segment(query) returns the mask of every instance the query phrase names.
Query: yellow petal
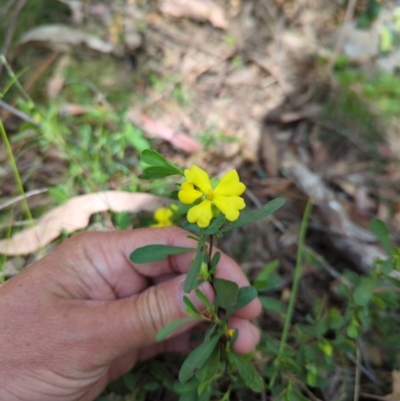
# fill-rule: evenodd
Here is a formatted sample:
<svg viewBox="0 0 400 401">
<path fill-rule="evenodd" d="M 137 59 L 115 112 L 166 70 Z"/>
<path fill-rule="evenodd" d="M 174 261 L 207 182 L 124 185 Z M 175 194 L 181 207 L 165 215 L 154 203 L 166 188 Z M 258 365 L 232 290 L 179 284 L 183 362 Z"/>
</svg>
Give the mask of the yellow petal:
<svg viewBox="0 0 400 401">
<path fill-rule="evenodd" d="M 221 212 L 225 215 L 226 219 L 230 221 L 234 221 L 238 219 L 239 215 L 239 210 L 245 209 L 245 203 L 242 197 L 236 196 L 216 196 L 214 199 L 214 203 Z"/>
<path fill-rule="evenodd" d="M 215 196 L 239 196 L 245 191 L 246 187 L 243 183 L 240 182 L 238 174 L 236 170 L 232 170 L 224 175 L 213 192 Z"/>
<path fill-rule="evenodd" d="M 207 173 L 202 169 L 197 166 L 193 165 L 190 169 L 185 169 L 184 174 L 186 178 L 187 182 L 188 182 L 197 186 L 204 194 L 208 194 L 208 193 L 211 189 L 211 185 L 209 177 Z"/>
<path fill-rule="evenodd" d="M 192 204 L 192 203 L 203 195 L 202 192 L 195 190 L 193 184 L 186 181 L 184 182 L 183 182 L 180 189 L 178 193 L 178 197 L 181 202 L 185 204 Z"/>
<path fill-rule="evenodd" d="M 188 211 L 187 218 L 190 223 L 197 223 L 198 226 L 202 228 L 208 227 L 212 218 L 211 203 L 210 201 L 206 200 L 200 203 L 200 204 L 193 207 Z"/>
<path fill-rule="evenodd" d="M 160 208 L 156 210 L 154 214 L 154 219 L 157 221 L 162 222 L 169 221 L 170 217 L 172 217 L 173 213 L 172 210 L 165 208 Z"/>
</svg>

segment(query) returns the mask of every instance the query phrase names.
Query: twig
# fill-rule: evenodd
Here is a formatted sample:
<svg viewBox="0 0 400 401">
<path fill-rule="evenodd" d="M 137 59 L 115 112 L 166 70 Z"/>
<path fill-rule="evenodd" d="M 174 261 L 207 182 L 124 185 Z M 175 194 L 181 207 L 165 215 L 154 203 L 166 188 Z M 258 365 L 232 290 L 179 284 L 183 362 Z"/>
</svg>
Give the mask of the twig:
<svg viewBox="0 0 400 401">
<path fill-rule="evenodd" d="M 30 117 L 21 111 L 8 104 L 1 100 L 0 101 L 0 108 L 2 108 L 26 122 L 28 122 L 35 125 L 38 125 L 38 123 L 36 122 Z"/>
<path fill-rule="evenodd" d="M 13 227 L 24 227 L 29 226 L 33 223 L 32 222 L 27 220 L 23 220 L 21 221 L 15 221 L 11 223 L 1 224 L 0 223 L 0 228 L 1 230 Z M 34 220 L 34 223 L 38 222 L 36 221 L 38 220 Z M 5 237 L 8 238 L 9 238 L 9 236 Z M 1 283 L 1 279 L 0 281 Z"/>
<path fill-rule="evenodd" d="M 18 17 L 23 7 L 24 7 L 28 0 L 20 0 L 17 4 L 14 12 L 9 23 L 9 26 L 6 33 L 2 48 L 1 53 L 5 56 L 11 43 L 12 39 L 14 35 L 16 24 Z M 0 63 L 0 76 L 1 78 L 2 70 L 2 66 Z"/>
<path fill-rule="evenodd" d="M 360 348 L 358 342 L 356 342 L 356 359 L 358 363 L 356 365 L 355 380 L 353 401 L 359 401 L 360 393 L 360 385 L 361 371 L 359 367 L 361 363 L 361 355 Z"/>
<path fill-rule="evenodd" d="M 20 195 L 6 201 L 0 204 L 0 210 L 4 209 L 16 203 L 17 203 L 26 198 L 40 194 L 48 191 L 48 188 L 39 188 L 41 189 L 37 189 L 26 192 L 24 195 Z"/>
<path fill-rule="evenodd" d="M 350 353 L 346 353 L 346 355 L 348 358 L 350 360 L 357 366 L 361 375 L 361 372 L 365 374 L 372 382 L 377 383 L 377 379 L 376 378 L 369 370 L 365 368 L 359 360 L 351 354 Z"/>
<path fill-rule="evenodd" d="M 326 76 L 331 76 L 333 67 L 339 54 L 347 35 L 348 27 L 348 23 L 352 20 L 357 2 L 357 0 L 349 0 L 346 10 L 345 16 L 344 18 L 343 25 L 340 32 L 332 54 L 331 55 L 328 65 L 326 68 L 325 73 Z"/>
</svg>

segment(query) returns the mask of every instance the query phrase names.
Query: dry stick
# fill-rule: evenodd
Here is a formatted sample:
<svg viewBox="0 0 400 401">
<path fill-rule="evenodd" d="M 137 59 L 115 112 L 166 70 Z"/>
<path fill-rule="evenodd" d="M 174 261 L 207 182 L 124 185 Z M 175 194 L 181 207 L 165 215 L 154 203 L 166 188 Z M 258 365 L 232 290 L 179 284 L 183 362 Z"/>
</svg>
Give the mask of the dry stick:
<svg viewBox="0 0 400 401">
<path fill-rule="evenodd" d="M 38 125 L 38 123 L 36 122 L 30 117 L 21 111 L 8 104 L 1 100 L 0 101 L 0 108 L 2 108 L 26 122 L 28 122 L 35 125 Z"/>
<path fill-rule="evenodd" d="M 48 188 L 39 188 L 41 189 L 37 189 L 26 192 L 22 195 L 17 196 L 4 202 L 0 204 L 0 210 L 4 209 L 10 206 L 27 198 L 33 196 L 40 194 L 41 194 L 48 191 Z"/>
<path fill-rule="evenodd" d="M 12 39 L 14 35 L 16 24 L 18 17 L 22 9 L 26 4 L 28 0 L 20 0 L 17 4 L 14 12 L 11 18 L 10 24 L 5 36 L 5 38 L 1 52 L 4 56 L 5 56 L 11 43 Z M 0 66 L 0 78 L 1 76 L 3 67 L 1 63 Z"/>
<path fill-rule="evenodd" d="M 355 8 L 358 0 L 349 0 L 346 10 L 342 28 L 339 34 L 339 36 L 334 48 L 333 53 L 332 53 L 327 67 L 325 71 L 325 75 L 331 76 L 333 67 L 339 54 L 347 35 L 348 27 L 348 23 L 353 19 Z"/>
</svg>

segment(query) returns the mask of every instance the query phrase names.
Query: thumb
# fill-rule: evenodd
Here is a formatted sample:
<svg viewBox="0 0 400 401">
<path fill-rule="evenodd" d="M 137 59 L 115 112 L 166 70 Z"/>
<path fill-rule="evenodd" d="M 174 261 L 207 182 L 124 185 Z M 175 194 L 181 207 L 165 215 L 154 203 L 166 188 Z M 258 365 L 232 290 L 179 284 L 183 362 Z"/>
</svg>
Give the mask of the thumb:
<svg viewBox="0 0 400 401">
<path fill-rule="evenodd" d="M 110 347 L 110 358 L 113 359 L 135 348 L 139 348 L 155 342 L 158 331 L 164 327 L 176 321 L 189 316 L 184 310 L 183 296 L 187 295 L 200 312 L 204 311 L 205 307 L 193 292 L 185 294 L 183 290 L 183 285 L 186 275 L 180 275 L 169 280 L 148 288 L 140 294 L 127 298 L 111 302 L 107 307 L 106 317 L 103 321 L 103 331 Z M 199 288 L 207 297 L 212 302 L 215 294 L 209 282 L 203 282 Z M 183 332 L 199 323 L 198 319 L 178 327 L 172 334 L 175 335 Z"/>
</svg>

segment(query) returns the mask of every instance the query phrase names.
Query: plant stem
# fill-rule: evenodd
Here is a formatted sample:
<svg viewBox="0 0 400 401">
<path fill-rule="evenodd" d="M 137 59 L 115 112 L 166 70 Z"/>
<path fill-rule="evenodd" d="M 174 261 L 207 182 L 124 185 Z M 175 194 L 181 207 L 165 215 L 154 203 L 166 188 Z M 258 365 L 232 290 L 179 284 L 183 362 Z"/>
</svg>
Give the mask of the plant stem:
<svg viewBox="0 0 400 401">
<path fill-rule="evenodd" d="M 4 127 L 2 120 L 0 118 L 0 134 L 3 141 L 5 145 L 6 149 L 10 162 L 14 177 L 18 190 L 20 194 L 23 198 L 21 202 L 25 213 L 27 218 L 30 222 L 30 226 L 34 226 L 34 221 L 26 198 L 21 179 L 15 160 L 13 152 L 11 147 L 6 133 Z"/>
<path fill-rule="evenodd" d="M 300 280 L 302 275 L 302 255 L 304 246 L 308 223 L 310 216 L 312 207 L 312 203 L 311 199 L 309 199 L 306 206 L 303 217 L 300 230 L 297 253 L 295 270 L 294 271 L 293 283 L 286 315 L 282 334 L 277 356 L 276 360 L 279 361 L 283 355 L 287 340 L 292 319 L 294 310 L 295 303 L 297 298 Z M 276 377 L 276 372 L 271 379 L 270 386 L 273 387 Z"/>
</svg>

